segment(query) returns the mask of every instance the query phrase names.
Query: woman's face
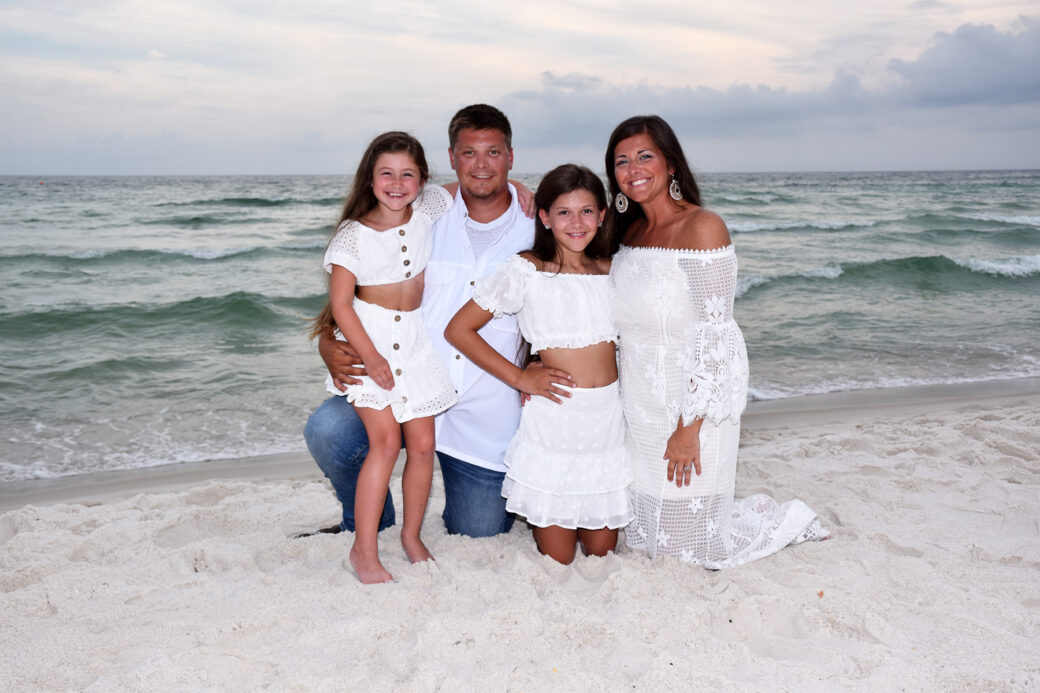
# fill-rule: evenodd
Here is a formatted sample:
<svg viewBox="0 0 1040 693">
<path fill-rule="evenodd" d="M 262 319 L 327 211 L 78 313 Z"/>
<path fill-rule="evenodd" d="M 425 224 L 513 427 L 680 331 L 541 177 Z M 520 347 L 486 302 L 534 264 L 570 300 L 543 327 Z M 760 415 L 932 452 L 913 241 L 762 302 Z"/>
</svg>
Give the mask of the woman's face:
<svg viewBox="0 0 1040 693">
<path fill-rule="evenodd" d="M 652 199 L 658 195 L 666 193 L 674 170 L 669 169 L 666 159 L 647 133 L 641 133 L 620 141 L 614 151 L 614 175 L 621 192 L 637 203 L 642 203 Z"/>
<path fill-rule="evenodd" d="M 538 213 L 543 225 L 550 228 L 558 247 L 578 254 L 583 253 L 585 249 L 594 238 L 605 214 L 605 209 L 600 209 L 593 194 L 586 190 L 580 189 L 563 194 L 556 198 L 548 210 L 540 209 Z"/>
</svg>

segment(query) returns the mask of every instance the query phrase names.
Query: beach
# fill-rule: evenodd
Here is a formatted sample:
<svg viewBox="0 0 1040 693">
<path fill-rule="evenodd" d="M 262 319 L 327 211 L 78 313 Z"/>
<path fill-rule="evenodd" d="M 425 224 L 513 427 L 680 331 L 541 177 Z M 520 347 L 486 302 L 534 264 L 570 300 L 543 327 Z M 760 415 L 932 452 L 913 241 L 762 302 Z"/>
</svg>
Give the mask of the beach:
<svg viewBox="0 0 1040 693">
<path fill-rule="evenodd" d="M 399 525 L 380 534 L 380 551 L 395 583 L 362 587 L 344 562 L 352 535 L 294 536 L 338 520 L 339 507 L 328 485 L 305 453 L 8 483 L 0 493 L 0 687 L 4 691 L 218 690 L 441 690 L 1014 691 L 1040 688 L 1040 540 L 1040 379 L 995 383 L 821 395 L 753 403 L 745 418 L 737 481 L 737 497 L 763 491 L 782 501 L 799 498 L 814 508 L 832 533 L 828 541 L 797 545 L 746 566 L 715 572 L 622 549 L 607 558 L 581 557 L 566 567 L 538 554 L 527 528 L 519 521 L 509 534 L 485 540 L 448 536 L 439 517 L 445 500 L 438 472 L 422 533 L 437 562 L 409 565 L 399 544 Z M 390 487 L 400 499 L 399 468 Z"/>
</svg>

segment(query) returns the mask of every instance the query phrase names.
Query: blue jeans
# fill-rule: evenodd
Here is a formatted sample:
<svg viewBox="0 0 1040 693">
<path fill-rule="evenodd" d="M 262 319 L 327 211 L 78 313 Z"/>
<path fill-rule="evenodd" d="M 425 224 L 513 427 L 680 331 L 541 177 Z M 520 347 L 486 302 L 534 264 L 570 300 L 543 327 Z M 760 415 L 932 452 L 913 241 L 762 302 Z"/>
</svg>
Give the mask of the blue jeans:
<svg viewBox="0 0 1040 693">
<path fill-rule="evenodd" d="M 447 530 L 451 534 L 458 534 L 474 537 L 486 537 L 509 532 L 515 518 L 505 510 L 505 499 L 501 494 L 505 473 L 491 470 L 463 461 L 438 451 L 437 455 L 439 459 L 445 488 L 445 508 L 442 516 Z"/>
<path fill-rule="evenodd" d="M 304 429 L 304 438 L 311 455 L 331 483 L 343 509 L 341 529 L 354 532 L 354 505 L 357 477 L 368 451 L 368 440 L 362 423 L 345 397 L 332 396 L 320 405 L 309 418 Z M 448 533 L 484 537 L 510 531 L 514 518 L 505 511 L 505 499 L 500 495 L 504 473 L 492 471 L 457 459 L 444 453 L 438 452 L 444 482 L 446 499 L 443 517 Z M 388 492 L 378 529 L 384 529 L 396 524 L 392 495 Z"/>
<path fill-rule="evenodd" d="M 346 398 L 341 396 L 332 396 L 320 405 L 309 418 L 304 429 L 304 436 L 309 452 L 330 482 L 343 508 L 341 529 L 353 532 L 355 528 L 354 519 L 354 507 L 357 477 L 368 451 L 368 439 L 363 424 Z M 392 497 L 388 490 L 382 515 L 379 524 L 379 531 L 395 525 L 395 513 Z"/>
</svg>

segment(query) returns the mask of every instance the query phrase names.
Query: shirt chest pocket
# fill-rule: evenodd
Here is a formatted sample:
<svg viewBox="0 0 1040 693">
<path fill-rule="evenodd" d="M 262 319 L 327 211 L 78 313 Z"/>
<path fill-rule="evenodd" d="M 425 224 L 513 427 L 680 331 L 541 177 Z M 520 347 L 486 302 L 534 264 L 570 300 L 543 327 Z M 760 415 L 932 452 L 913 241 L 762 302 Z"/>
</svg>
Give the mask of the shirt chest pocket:
<svg viewBox="0 0 1040 693">
<path fill-rule="evenodd" d="M 454 263 L 432 260 L 427 263 L 425 270 L 423 305 L 439 305 L 454 293 L 463 293 L 457 284 L 460 268 Z M 464 293 L 468 301 L 469 291 Z"/>
</svg>

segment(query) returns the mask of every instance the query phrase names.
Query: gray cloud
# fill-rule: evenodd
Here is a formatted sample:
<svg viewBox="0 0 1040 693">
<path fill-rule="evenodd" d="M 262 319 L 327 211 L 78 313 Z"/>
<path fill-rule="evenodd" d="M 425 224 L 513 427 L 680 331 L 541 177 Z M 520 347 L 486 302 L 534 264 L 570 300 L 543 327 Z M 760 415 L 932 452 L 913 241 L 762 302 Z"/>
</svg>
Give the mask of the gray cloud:
<svg viewBox="0 0 1040 693">
<path fill-rule="evenodd" d="M 964 25 L 952 34 L 940 33 L 916 60 L 890 62 L 890 70 L 897 79 L 888 86 L 869 90 L 850 72 L 838 71 L 828 86 L 815 90 L 795 91 L 763 85 L 735 84 L 724 90 L 702 87 L 666 88 L 645 84 L 617 85 L 595 75 L 543 73 L 541 89 L 513 92 L 501 100 L 510 117 L 534 135 L 540 145 L 589 144 L 603 141 L 617 122 L 633 114 L 658 113 L 679 127 L 706 136 L 771 136 L 819 132 L 853 134 L 893 127 L 926 127 L 931 120 L 967 130 L 987 130 L 986 119 L 996 117 L 1002 127 L 1037 129 L 1040 95 L 1040 24 L 1023 21 L 1020 32 L 999 32 L 992 26 Z M 998 107 L 1015 103 L 1021 107 L 1000 113 Z"/>
<path fill-rule="evenodd" d="M 893 60 L 889 64 L 890 69 L 902 77 L 904 82 L 896 91 L 906 102 L 918 105 L 940 107 L 954 105 L 986 103 L 999 104 L 1034 102 L 1040 100 L 1040 23 L 1022 19 L 1023 29 L 1017 33 L 1003 33 L 988 25 L 964 25 L 951 34 L 939 33 L 932 44 L 914 61 Z"/>
</svg>

